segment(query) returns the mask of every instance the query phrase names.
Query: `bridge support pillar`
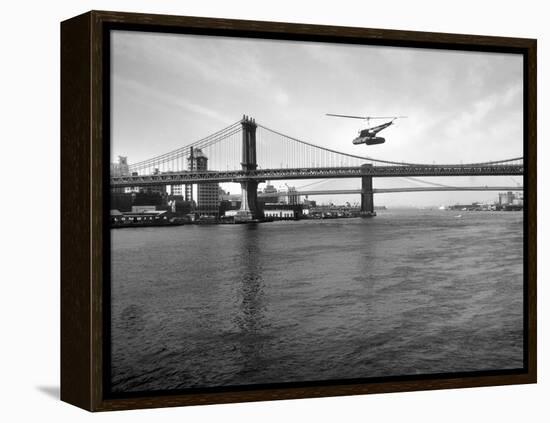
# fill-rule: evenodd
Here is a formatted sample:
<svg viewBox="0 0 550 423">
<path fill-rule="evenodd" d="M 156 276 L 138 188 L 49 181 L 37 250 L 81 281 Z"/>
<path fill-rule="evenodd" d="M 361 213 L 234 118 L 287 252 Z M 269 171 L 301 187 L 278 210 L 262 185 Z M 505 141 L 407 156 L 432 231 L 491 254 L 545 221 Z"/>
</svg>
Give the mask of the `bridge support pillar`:
<svg viewBox="0 0 550 423">
<path fill-rule="evenodd" d="M 242 191 L 240 213 L 241 218 L 246 218 L 255 219 L 260 218 L 260 211 L 258 206 L 257 197 L 257 192 L 258 182 L 254 180 L 248 180 L 250 181 L 241 182 L 241 187 Z"/>
<path fill-rule="evenodd" d="M 242 130 L 242 170 L 248 173 L 257 169 L 256 148 L 256 125 L 254 119 L 246 116 L 241 120 Z M 258 208 L 257 193 L 258 182 L 252 178 L 241 182 L 242 193 L 241 202 L 241 206 L 239 212 L 239 218 L 245 220 L 257 219 L 263 217 L 262 211 Z"/>
<path fill-rule="evenodd" d="M 362 184 L 361 189 L 361 210 L 360 215 L 364 217 L 369 217 L 376 216 L 376 212 L 374 210 L 374 205 L 372 176 L 362 176 L 361 180 Z M 368 169 L 372 168 L 372 164 L 367 164 L 360 166 L 367 171 Z"/>
</svg>

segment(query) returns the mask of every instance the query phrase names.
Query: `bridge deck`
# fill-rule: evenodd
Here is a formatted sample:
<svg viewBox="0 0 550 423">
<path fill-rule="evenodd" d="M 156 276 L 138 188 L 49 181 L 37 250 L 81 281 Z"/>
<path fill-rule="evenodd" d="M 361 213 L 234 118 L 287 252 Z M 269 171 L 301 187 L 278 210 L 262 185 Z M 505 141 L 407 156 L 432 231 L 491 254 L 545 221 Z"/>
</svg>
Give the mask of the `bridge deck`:
<svg viewBox="0 0 550 423">
<path fill-rule="evenodd" d="M 110 177 L 111 188 L 155 185 L 153 186 L 166 185 L 232 182 L 239 182 L 251 180 L 261 181 L 270 180 L 314 179 L 337 178 L 359 178 L 363 176 L 382 177 L 396 177 L 411 176 L 422 177 L 445 176 L 488 176 L 511 175 L 524 175 L 524 165 L 497 164 L 499 165 L 455 165 L 397 166 L 347 167 L 259 169 L 246 172 L 241 170 L 225 171 L 184 171 L 151 175 L 124 176 Z"/>
</svg>

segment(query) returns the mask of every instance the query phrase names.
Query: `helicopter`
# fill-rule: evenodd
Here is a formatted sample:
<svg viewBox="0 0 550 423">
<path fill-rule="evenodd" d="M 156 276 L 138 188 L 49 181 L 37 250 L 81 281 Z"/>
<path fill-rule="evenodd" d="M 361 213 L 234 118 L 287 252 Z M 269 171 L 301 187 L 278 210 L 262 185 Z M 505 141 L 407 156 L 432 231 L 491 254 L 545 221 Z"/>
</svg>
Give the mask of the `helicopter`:
<svg viewBox="0 0 550 423">
<path fill-rule="evenodd" d="M 340 117 L 366 120 L 368 125 L 370 124 L 370 120 L 387 119 L 391 119 L 390 121 L 377 126 L 372 127 L 364 129 L 359 131 L 359 135 L 353 140 L 353 144 L 363 144 L 370 145 L 381 144 L 385 142 L 385 138 L 376 136 L 379 132 L 388 127 L 392 125 L 396 119 L 402 118 L 406 118 L 406 116 L 392 116 L 388 117 L 366 116 L 355 116 L 349 115 L 331 114 L 327 113 L 326 116 Z"/>
</svg>

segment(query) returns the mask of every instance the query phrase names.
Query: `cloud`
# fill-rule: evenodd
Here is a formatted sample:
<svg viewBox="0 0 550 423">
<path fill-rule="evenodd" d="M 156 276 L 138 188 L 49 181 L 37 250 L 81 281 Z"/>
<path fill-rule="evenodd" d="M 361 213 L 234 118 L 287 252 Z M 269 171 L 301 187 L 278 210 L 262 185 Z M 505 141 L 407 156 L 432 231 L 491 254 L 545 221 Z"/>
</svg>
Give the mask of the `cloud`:
<svg viewBox="0 0 550 423">
<path fill-rule="evenodd" d="M 122 88 L 132 95 L 139 97 L 143 97 L 152 104 L 160 105 L 172 110 L 175 108 L 181 109 L 183 111 L 200 115 L 216 120 L 222 124 L 226 125 L 232 121 L 230 117 L 210 107 L 199 104 L 188 100 L 184 97 L 167 92 L 155 89 L 141 82 L 129 79 L 125 79 L 120 76 L 114 75 L 113 80 L 117 90 Z"/>
</svg>

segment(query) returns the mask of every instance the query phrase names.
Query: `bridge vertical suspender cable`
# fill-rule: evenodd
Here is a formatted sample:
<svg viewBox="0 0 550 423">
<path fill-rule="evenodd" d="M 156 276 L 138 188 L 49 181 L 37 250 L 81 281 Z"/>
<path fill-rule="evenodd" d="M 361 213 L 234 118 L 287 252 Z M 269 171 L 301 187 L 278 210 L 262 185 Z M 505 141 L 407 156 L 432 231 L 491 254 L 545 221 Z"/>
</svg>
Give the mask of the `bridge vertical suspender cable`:
<svg viewBox="0 0 550 423">
<path fill-rule="evenodd" d="M 292 137 L 257 123 L 257 148 L 258 164 L 261 169 L 296 168 L 322 168 L 359 167 L 364 164 L 387 166 L 412 167 L 453 167 L 458 168 L 478 165 L 523 164 L 523 157 L 518 157 L 510 159 L 464 164 L 429 164 L 405 162 L 377 159 L 367 156 L 363 156 L 341 152 Z M 187 159 L 192 149 L 202 151 L 209 159 L 208 170 L 240 170 L 242 125 L 240 120 L 201 139 L 169 152 L 129 165 L 130 174 L 151 175 L 156 173 L 179 172 L 187 170 Z"/>
</svg>

